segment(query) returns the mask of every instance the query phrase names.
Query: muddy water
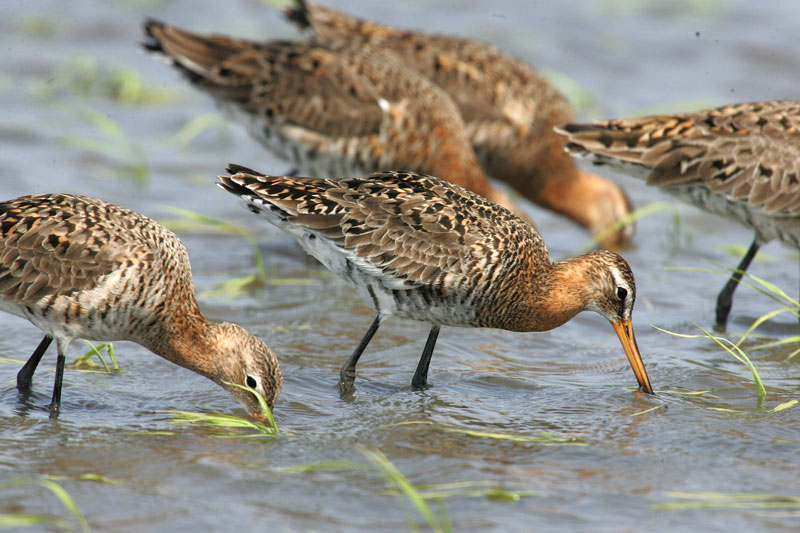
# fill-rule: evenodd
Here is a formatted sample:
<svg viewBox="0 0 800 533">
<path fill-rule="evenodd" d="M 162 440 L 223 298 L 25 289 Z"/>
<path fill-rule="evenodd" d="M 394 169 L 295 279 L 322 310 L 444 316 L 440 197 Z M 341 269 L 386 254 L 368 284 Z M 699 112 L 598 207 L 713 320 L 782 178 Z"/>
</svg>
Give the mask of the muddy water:
<svg viewBox="0 0 800 533">
<path fill-rule="evenodd" d="M 384 325 L 363 358 L 353 402 L 340 401 L 335 385 L 338 368 L 373 319 L 370 309 L 341 282 L 322 273 L 289 239 L 253 217 L 210 183 L 230 160 L 273 173 L 288 169 L 234 126 L 211 128 L 181 147 L 174 137 L 192 118 L 212 112 L 209 100 L 191 90 L 166 67 L 138 51 L 140 21 L 148 15 L 193 29 L 258 38 L 296 36 L 273 9 L 259 2 L 131 2 L 5 2 L 0 23 L 0 181 L 3 199 L 38 192 L 75 192 L 101 197 L 165 221 L 179 218 L 163 206 L 180 206 L 254 230 L 271 283 L 235 298 L 213 293 L 225 280 L 253 273 L 253 253 L 243 239 L 185 225 L 177 227 L 189 250 L 203 309 L 211 319 L 235 321 L 267 340 L 280 357 L 286 381 L 274 413 L 284 434 L 277 438 L 243 438 L 244 433 L 174 425 L 164 409 L 244 414 L 224 390 L 129 343 L 115 344 L 123 373 L 66 372 L 62 416 L 57 423 L 46 418 L 55 354 L 48 355 L 27 401 L 19 398 L 12 383 L 20 363 L 0 361 L 0 513 L 50 515 L 78 524 L 53 495 L 36 484 L 6 489 L 4 479 L 55 475 L 96 531 L 178 530 L 391 531 L 428 526 L 403 498 L 383 493 L 385 482 L 358 448 L 380 449 L 414 485 L 482 481 L 505 491 L 536 491 L 513 502 L 461 494 L 444 500 L 444 509 L 456 531 L 676 531 L 797 530 L 800 510 L 788 497 L 800 497 L 797 431 L 800 407 L 771 412 L 775 406 L 798 398 L 800 358 L 789 359 L 792 348 L 765 349 L 751 353 L 767 387 L 767 399 L 759 404 L 749 370 L 708 340 L 674 338 L 650 326 L 691 334 L 711 326 L 715 296 L 725 279 L 711 274 L 668 270 L 664 267 L 708 267 L 707 260 L 733 266 L 739 258 L 726 247 L 748 245 L 752 235 L 742 228 L 676 203 L 630 178 L 620 177 L 638 207 L 661 201 L 674 206 L 639 221 L 635 247 L 625 253 L 636 274 L 639 298 L 633 322 L 653 384 L 661 391 L 711 391 L 694 395 L 665 392 L 653 399 L 633 392 L 634 379 L 612 329 L 597 316 L 585 314 L 553 332 L 534 334 L 443 328 L 431 368 L 431 389 L 414 393 L 407 388 L 426 333 L 422 324 L 397 320 Z M 630 115 L 654 109 L 684 109 L 727 102 L 797 97 L 797 22 L 800 10 L 794 2 L 701 1 L 493 2 L 413 2 L 338 2 L 339 6 L 384 22 L 474 36 L 495 43 L 547 71 L 579 85 L 584 118 Z M 120 66 L 134 70 L 149 87 L 173 97 L 169 103 L 124 104 L 108 97 L 104 76 Z M 773 243 L 751 270 L 795 296 L 798 286 L 798 255 Z M 576 254 L 588 237 L 556 216 L 527 205 L 556 259 Z M 40 333 L 21 319 L 0 314 L 0 358 L 25 359 L 37 344 Z M 744 287 L 737 293 L 730 330 L 738 333 L 777 304 Z M 798 322 L 783 314 L 757 330 L 768 342 L 799 334 Z M 290 465 L 345 460 L 365 466 L 292 474 Z M 545 442 L 491 439 L 481 432 L 543 438 Z M 730 505 L 738 492 L 768 496 Z M 85 473 L 103 476 L 119 484 L 79 480 Z M 125 166 L 143 169 L 141 182 Z M 75 342 L 70 359 L 86 350 Z M 94 82 L 85 78 L 96 65 Z"/>
</svg>

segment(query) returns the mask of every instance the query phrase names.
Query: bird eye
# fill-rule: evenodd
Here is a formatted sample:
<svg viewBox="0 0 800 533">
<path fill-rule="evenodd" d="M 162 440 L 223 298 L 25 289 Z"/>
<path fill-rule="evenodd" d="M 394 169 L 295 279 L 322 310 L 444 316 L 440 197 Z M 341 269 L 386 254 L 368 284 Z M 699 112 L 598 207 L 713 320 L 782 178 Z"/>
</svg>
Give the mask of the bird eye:
<svg viewBox="0 0 800 533">
<path fill-rule="evenodd" d="M 620 301 L 624 301 L 628 293 L 626 289 L 622 287 L 617 287 L 617 296 Z"/>
<path fill-rule="evenodd" d="M 254 377 L 250 375 L 246 375 L 246 382 L 245 382 L 247 386 L 253 389 L 256 389 L 258 385 L 258 380 Z"/>
</svg>

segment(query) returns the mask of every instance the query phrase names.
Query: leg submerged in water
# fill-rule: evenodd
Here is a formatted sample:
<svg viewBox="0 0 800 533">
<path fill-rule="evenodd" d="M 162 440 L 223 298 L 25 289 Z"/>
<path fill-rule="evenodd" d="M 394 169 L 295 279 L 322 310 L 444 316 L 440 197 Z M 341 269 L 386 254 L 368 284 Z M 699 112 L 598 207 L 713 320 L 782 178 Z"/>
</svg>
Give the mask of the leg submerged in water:
<svg viewBox="0 0 800 533">
<path fill-rule="evenodd" d="M 45 335 L 42 340 L 28 360 L 20 370 L 17 375 L 17 389 L 24 392 L 28 392 L 30 390 L 32 382 L 32 378 L 39 363 L 44 354 L 50 345 L 53 339 L 50 335 Z"/>
<path fill-rule="evenodd" d="M 716 317 L 717 327 L 724 330 L 732 304 L 733 295 L 742 277 L 742 273 L 746 271 L 760 247 L 756 237 L 745 255 L 737 267 L 737 272 L 734 272 L 717 298 Z"/>
<path fill-rule="evenodd" d="M 412 390 L 422 390 L 427 384 L 427 375 L 433 351 L 439 334 L 440 326 L 435 324 L 431 328 L 421 357 L 412 381 Z"/>
<path fill-rule="evenodd" d="M 341 367 L 340 374 L 340 379 L 338 385 L 340 389 L 343 393 L 352 392 L 356 373 L 356 366 L 359 359 L 365 349 L 378 329 L 382 320 L 379 314 L 374 320 L 366 333 L 363 337 L 358 345 L 345 364 Z"/>
</svg>

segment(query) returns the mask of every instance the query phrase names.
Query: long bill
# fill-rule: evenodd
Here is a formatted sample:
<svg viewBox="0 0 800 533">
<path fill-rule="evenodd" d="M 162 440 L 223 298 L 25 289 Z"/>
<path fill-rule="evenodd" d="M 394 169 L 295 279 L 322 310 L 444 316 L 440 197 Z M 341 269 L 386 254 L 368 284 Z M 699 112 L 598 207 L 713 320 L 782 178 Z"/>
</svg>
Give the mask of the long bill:
<svg viewBox="0 0 800 533">
<path fill-rule="evenodd" d="M 621 342 L 639 385 L 641 390 L 650 394 L 654 393 L 647 374 L 635 339 L 634 332 L 631 321 L 627 321 L 611 322 L 612 325 Z"/>
</svg>

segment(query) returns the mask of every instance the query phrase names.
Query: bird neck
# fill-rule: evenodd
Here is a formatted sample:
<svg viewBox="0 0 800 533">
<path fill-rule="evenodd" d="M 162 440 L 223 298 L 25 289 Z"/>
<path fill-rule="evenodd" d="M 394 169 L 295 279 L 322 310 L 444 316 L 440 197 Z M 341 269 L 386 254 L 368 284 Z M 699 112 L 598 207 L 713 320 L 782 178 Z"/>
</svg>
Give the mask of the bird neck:
<svg viewBox="0 0 800 533">
<path fill-rule="evenodd" d="M 590 299 L 591 276 L 590 259 L 590 254 L 570 258 L 553 264 L 541 272 L 531 283 L 532 288 L 527 303 L 528 310 L 523 314 L 524 328 L 518 331 L 547 331 L 562 325 L 571 319 L 580 312 L 587 309 Z"/>
<path fill-rule="evenodd" d="M 173 363 L 198 373 L 215 381 L 219 375 L 218 362 L 220 358 L 214 355 L 218 352 L 221 334 L 220 327 L 207 321 L 198 308 L 181 312 L 176 311 L 169 320 L 165 320 L 146 334 L 146 338 L 141 343 L 155 353 Z"/>
</svg>

